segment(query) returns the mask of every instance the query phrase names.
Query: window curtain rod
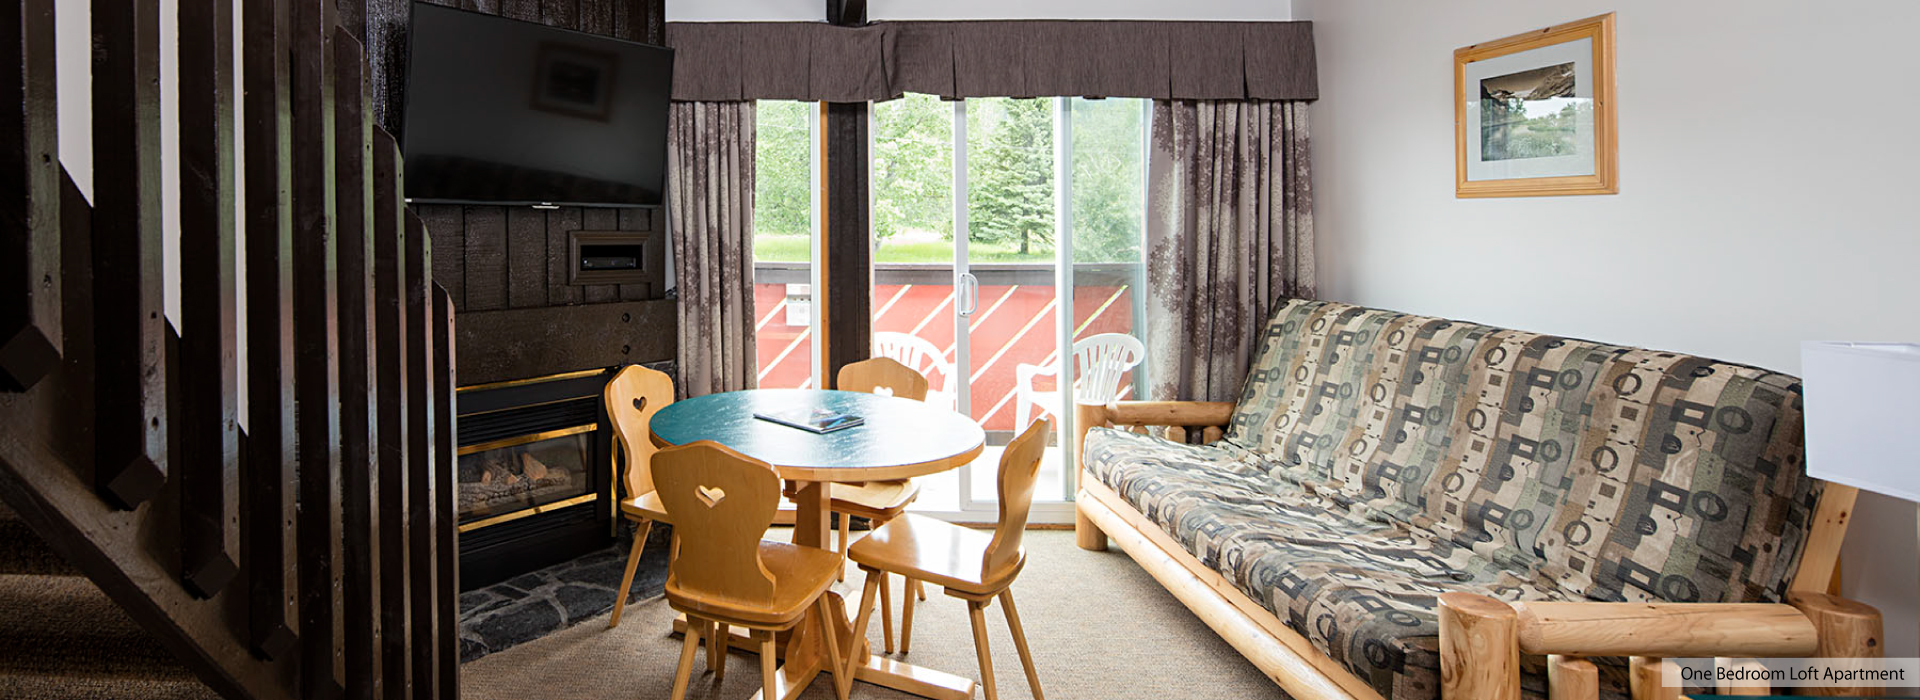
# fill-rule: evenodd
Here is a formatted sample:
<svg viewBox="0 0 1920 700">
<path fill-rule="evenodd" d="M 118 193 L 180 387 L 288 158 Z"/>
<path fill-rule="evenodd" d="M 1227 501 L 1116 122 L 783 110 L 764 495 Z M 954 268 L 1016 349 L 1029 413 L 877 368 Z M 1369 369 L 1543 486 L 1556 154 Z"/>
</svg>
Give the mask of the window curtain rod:
<svg viewBox="0 0 1920 700">
<path fill-rule="evenodd" d="M 885 101 L 911 91 L 949 98 L 1071 96 L 1225 100 L 1317 100 L 1317 77 L 1311 22 L 1232 22 L 1011 20 L 880 22 L 857 28 L 807 22 L 668 22 L 666 43 L 676 49 L 673 99 L 680 101 L 724 101 L 770 99 L 842 102 Z"/>
</svg>

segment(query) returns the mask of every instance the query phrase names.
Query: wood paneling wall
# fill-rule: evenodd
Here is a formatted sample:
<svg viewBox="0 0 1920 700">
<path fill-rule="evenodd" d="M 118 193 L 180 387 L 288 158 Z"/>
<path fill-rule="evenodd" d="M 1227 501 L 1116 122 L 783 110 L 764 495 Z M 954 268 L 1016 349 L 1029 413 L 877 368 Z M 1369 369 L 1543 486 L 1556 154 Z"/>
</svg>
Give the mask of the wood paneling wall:
<svg viewBox="0 0 1920 700">
<path fill-rule="evenodd" d="M 459 315 L 652 299 L 640 285 L 568 285 L 568 233 L 575 231 L 636 231 L 665 236 L 664 209 L 614 209 L 566 207 L 544 211 L 527 207 L 425 205 L 415 206 L 435 250 L 433 279 L 446 289 Z M 664 0 L 428 0 L 434 4 L 476 11 L 657 45 L 664 42 Z M 378 124 L 398 135 L 403 124 L 408 12 L 411 0 L 338 0 L 341 26 L 366 41 L 373 112 Z M 462 384 L 519 378 L 493 376 L 492 369 L 514 364 L 508 357 L 526 355 L 527 338 L 493 338 L 464 333 L 458 362 L 481 373 L 463 373 Z M 673 310 L 670 305 L 649 305 L 641 323 L 633 324 L 635 336 L 621 345 L 650 350 L 645 354 L 622 353 L 619 360 L 642 363 L 673 358 L 676 347 Z M 555 346 L 535 353 L 550 363 L 528 376 L 604 366 L 606 337 L 550 337 Z M 474 328 L 496 328 L 508 321 L 474 318 Z M 556 312 L 556 323 L 572 317 Z"/>
</svg>

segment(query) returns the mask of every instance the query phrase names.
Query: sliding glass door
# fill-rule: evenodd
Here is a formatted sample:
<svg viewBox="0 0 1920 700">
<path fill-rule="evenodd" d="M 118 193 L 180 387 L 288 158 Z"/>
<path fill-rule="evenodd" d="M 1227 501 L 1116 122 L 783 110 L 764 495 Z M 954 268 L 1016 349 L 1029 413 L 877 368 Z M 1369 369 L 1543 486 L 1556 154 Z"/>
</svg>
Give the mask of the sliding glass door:
<svg viewBox="0 0 1920 700">
<path fill-rule="evenodd" d="M 992 519 L 1000 449 L 1030 421 L 1053 416 L 1057 435 L 1042 467 L 1035 518 L 1063 522 L 1070 517 L 1071 480 L 1064 449 L 1072 377 L 1063 377 L 1060 358 L 1071 356 L 1071 340 L 1105 332 L 1133 333 L 1143 204 L 1144 101 L 989 98 L 944 102 L 930 96 L 912 95 L 873 107 L 874 335 L 876 354 L 897 357 L 929 376 L 934 400 L 972 417 L 987 430 L 989 449 L 975 465 L 922 481 L 920 510 L 962 519 Z M 1088 124 L 1084 138 L 1074 139 L 1076 123 Z"/>
</svg>

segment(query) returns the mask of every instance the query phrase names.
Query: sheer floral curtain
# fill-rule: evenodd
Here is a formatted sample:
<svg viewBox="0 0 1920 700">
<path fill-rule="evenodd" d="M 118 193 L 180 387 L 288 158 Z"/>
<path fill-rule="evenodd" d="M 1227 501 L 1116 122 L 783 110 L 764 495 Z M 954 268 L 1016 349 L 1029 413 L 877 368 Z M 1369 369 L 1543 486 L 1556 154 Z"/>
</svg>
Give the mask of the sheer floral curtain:
<svg viewBox="0 0 1920 700">
<path fill-rule="evenodd" d="M 1255 337 L 1278 297 L 1314 297 L 1314 252 L 1306 101 L 1155 100 L 1148 172 L 1146 338 L 1153 399 L 1231 401 L 1237 399 L 1259 340 Z"/>
<path fill-rule="evenodd" d="M 668 214 L 678 295 L 678 356 L 680 393 L 687 397 L 756 387 L 752 249 L 754 196 L 755 110 L 753 101 L 723 102 L 673 102 L 670 113 L 668 155 Z"/>
</svg>

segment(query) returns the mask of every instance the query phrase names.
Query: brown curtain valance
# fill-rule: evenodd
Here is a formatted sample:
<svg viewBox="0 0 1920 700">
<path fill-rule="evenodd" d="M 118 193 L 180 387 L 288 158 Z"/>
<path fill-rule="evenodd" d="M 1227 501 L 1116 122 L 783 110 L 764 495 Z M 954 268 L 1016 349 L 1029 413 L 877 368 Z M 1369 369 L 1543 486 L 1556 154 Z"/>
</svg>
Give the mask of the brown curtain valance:
<svg viewBox="0 0 1920 700">
<path fill-rule="evenodd" d="M 910 91 L 950 97 L 1032 97 L 1061 95 L 1177 99 L 1313 100 L 1318 94 L 1311 22 L 1061 21 L 886 21 L 855 29 L 810 22 L 668 22 L 666 43 L 676 49 L 673 99 L 683 101 L 782 99 L 847 102 L 888 100 Z"/>
</svg>

